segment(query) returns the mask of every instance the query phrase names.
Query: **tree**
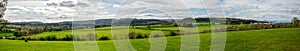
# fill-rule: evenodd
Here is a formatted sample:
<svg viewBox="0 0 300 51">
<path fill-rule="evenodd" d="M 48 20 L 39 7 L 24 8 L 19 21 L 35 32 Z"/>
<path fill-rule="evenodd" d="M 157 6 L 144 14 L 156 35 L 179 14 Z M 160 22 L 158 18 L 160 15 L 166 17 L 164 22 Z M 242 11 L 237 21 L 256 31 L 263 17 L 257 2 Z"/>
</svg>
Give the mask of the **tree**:
<svg viewBox="0 0 300 51">
<path fill-rule="evenodd" d="M 178 34 L 176 32 L 172 31 L 170 32 L 170 36 L 176 36 Z"/>
<path fill-rule="evenodd" d="M 130 32 L 128 36 L 129 36 L 129 39 L 134 39 L 135 37 L 135 35 L 136 33 L 132 31 L 133 32 Z"/>
<path fill-rule="evenodd" d="M 107 36 L 103 36 L 98 40 L 110 40 Z"/>
<path fill-rule="evenodd" d="M 151 24 L 149 24 L 151 23 L 147 24 L 147 28 L 150 29 L 151 29 Z"/>
<path fill-rule="evenodd" d="M 73 35 L 64 35 L 66 36 L 62 39 L 65 41 L 69 41 L 73 40 Z"/>
<path fill-rule="evenodd" d="M 178 24 L 175 22 L 174 21 L 171 25 L 171 26 L 178 27 Z"/>
<path fill-rule="evenodd" d="M 4 28 L 5 25 L 7 25 L 8 21 L 3 19 L 1 19 L 3 17 L 4 13 L 6 10 L 6 6 L 8 2 L 7 1 L 9 0 L 2 0 L 2 2 L 0 2 L 0 11 L 1 9 L 0 13 L 0 22 L 1 26 L 0 29 Z"/>
<path fill-rule="evenodd" d="M 248 27 L 247 29 L 253 30 L 254 28 L 254 24 L 251 22 Z"/>
<path fill-rule="evenodd" d="M 238 30 L 244 30 L 245 25 L 242 23 L 241 23 L 238 28 Z"/>
<path fill-rule="evenodd" d="M 295 17 L 292 19 L 292 23 L 294 27 L 297 27 L 299 25 L 299 21 L 297 17 Z"/>
<path fill-rule="evenodd" d="M 14 32 L 14 34 L 13 35 L 17 37 L 21 37 L 20 36 L 19 32 Z"/>
<path fill-rule="evenodd" d="M 46 40 L 50 41 L 57 40 L 57 37 L 54 35 L 50 36 L 48 36 L 47 35 Z"/>
<path fill-rule="evenodd" d="M 150 33 L 144 35 L 145 38 L 149 38 L 149 34 Z"/>
<path fill-rule="evenodd" d="M 138 34 L 136 38 L 139 39 L 143 38 L 145 37 L 140 34 Z"/>
</svg>

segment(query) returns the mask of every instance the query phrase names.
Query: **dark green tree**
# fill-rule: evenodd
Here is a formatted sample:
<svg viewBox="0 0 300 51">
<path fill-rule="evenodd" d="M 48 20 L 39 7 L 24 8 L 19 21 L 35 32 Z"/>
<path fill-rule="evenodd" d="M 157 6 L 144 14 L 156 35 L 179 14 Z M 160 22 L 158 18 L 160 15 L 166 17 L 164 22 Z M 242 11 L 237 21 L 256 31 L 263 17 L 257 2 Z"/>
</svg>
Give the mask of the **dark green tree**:
<svg viewBox="0 0 300 51">
<path fill-rule="evenodd" d="M 297 17 L 295 17 L 292 19 L 292 23 L 294 27 L 300 26 L 299 25 L 299 21 Z"/>
<path fill-rule="evenodd" d="M 170 32 L 170 36 L 177 36 L 178 34 L 176 32 L 172 31 Z"/>
<path fill-rule="evenodd" d="M 98 40 L 110 40 L 107 36 L 103 36 Z"/>
<path fill-rule="evenodd" d="M 13 35 L 17 37 L 18 37 L 22 36 L 18 33 L 20 32 L 14 32 L 14 34 Z"/>
<path fill-rule="evenodd" d="M 146 38 L 140 34 L 138 34 L 136 38 L 137 39 Z"/>
</svg>

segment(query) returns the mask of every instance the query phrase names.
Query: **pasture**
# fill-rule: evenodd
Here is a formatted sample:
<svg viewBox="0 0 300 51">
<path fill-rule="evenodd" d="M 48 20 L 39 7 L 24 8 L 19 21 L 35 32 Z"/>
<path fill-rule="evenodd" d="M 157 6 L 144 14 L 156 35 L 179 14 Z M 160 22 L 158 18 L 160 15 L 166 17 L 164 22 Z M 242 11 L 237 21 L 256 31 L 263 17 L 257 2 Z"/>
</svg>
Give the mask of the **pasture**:
<svg viewBox="0 0 300 51">
<path fill-rule="evenodd" d="M 227 36 L 226 43 L 225 51 L 300 51 L 300 35 L 299 28 L 281 28 L 277 29 L 271 29 L 257 30 L 239 31 L 235 31 L 227 32 Z M 0 50 L 3 51 L 74 51 L 73 41 L 30 41 L 26 43 L 24 41 L 20 40 L 0 40 Z M 207 51 L 210 49 L 211 37 L 210 33 L 206 33 L 204 34 L 183 35 L 186 36 L 200 36 L 200 46 L 199 46 L 201 51 Z M 167 44 L 166 51 L 179 51 L 180 49 L 181 37 L 179 36 L 174 36 L 170 37 L 167 37 Z M 139 51 L 147 51 L 150 49 L 149 38 L 145 38 L 147 39 L 134 39 L 130 40 L 134 48 Z M 112 40 L 108 40 L 106 41 L 97 41 L 97 44 L 100 51 L 116 51 L 114 44 Z M 62 31 L 60 32 L 54 32 L 44 33 L 37 35 L 33 35 L 36 36 L 44 36 L 48 34 L 54 34 L 58 36 L 64 36 L 59 34 L 62 33 L 70 33 L 70 31 Z M 104 30 L 95 32 L 102 32 L 104 33 L 105 31 L 110 32 L 107 30 Z M 147 30 L 145 30 L 135 29 L 136 30 L 134 31 L 139 30 L 142 32 Z M 122 40 L 116 40 L 119 41 L 124 41 Z"/>
<path fill-rule="evenodd" d="M 178 27 L 167 26 L 163 27 L 165 26 L 152 27 L 151 29 L 147 29 L 146 26 L 137 26 L 135 27 L 119 26 L 117 27 L 105 27 L 101 28 L 89 29 L 75 30 L 71 31 L 73 30 L 56 31 L 50 32 L 45 32 L 38 34 L 29 36 L 29 37 L 34 38 L 44 37 L 49 36 L 53 36 L 53 35 L 58 37 L 59 38 L 65 37 L 65 35 L 72 35 L 72 33 L 78 34 L 82 34 L 95 33 L 98 38 L 100 38 L 102 36 L 106 36 L 111 37 L 112 35 L 112 31 L 114 31 L 114 35 L 121 35 L 119 36 L 126 34 L 124 33 L 125 31 L 130 32 L 135 32 L 141 34 L 149 34 L 153 32 L 154 31 L 161 31 L 165 33 L 163 34 L 169 35 L 170 33 L 170 31 L 175 31 L 181 29 L 190 29 L 188 28 L 182 27 L 178 28 Z M 198 31 L 201 32 L 206 29 L 210 29 L 210 26 L 199 26 L 199 27 L 195 27 L 196 30 L 198 28 Z"/>
</svg>

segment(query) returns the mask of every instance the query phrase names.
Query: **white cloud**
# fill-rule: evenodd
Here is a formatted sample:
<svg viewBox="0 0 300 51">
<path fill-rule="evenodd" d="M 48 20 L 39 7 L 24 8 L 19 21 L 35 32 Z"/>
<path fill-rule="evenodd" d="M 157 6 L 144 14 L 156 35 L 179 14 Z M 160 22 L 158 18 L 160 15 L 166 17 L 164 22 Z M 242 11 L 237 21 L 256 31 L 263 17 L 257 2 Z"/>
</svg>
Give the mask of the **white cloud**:
<svg viewBox="0 0 300 51">
<path fill-rule="evenodd" d="M 70 20 L 73 18 L 90 18 L 88 19 L 82 19 L 85 20 L 93 19 L 112 18 L 135 18 L 133 17 L 140 18 L 167 18 L 173 16 L 173 18 L 198 17 L 224 17 L 222 16 L 228 17 L 245 18 L 250 19 L 265 20 L 270 19 L 287 20 L 295 16 L 299 17 L 300 11 L 300 0 L 291 0 L 287 1 L 283 0 L 171 0 L 173 1 L 167 0 L 124 0 L 126 2 L 122 2 L 123 0 L 103 0 L 102 2 L 98 0 L 48 0 L 50 1 L 44 0 L 10 0 L 8 5 L 8 9 L 5 16 L 7 20 L 14 21 L 22 20 L 24 21 L 28 20 L 33 21 L 50 20 L 45 22 L 59 22 L 65 20 Z M 158 11 L 147 11 L 147 9 L 153 9 Z M 34 4 L 27 4 L 29 3 L 36 3 Z M 48 6 L 47 3 L 51 3 Z M 144 17 L 147 16 L 149 17 Z"/>
</svg>

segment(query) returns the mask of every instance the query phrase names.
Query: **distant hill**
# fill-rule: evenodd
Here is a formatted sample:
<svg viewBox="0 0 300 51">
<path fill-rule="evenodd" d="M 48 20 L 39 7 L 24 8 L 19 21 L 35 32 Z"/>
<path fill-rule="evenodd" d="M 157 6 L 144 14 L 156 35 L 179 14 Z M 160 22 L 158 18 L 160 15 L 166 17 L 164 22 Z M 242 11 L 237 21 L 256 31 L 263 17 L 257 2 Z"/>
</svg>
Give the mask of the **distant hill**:
<svg viewBox="0 0 300 51">
<path fill-rule="evenodd" d="M 254 23 L 258 22 L 265 23 L 269 23 L 266 21 L 260 21 L 247 19 L 243 19 L 233 18 L 226 18 L 226 23 L 229 24 L 240 24 L 241 23 L 246 24 L 250 24 L 251 22 Z M 210 18 L 196 18 L 194 19 L 198 22 L 210 22 Z M 214 19 L 225 19 L 223 18 L 211 18 Z"/>
<path fill-rule="evenodd" d="M 45 23 L 37 21 L 31 22 L 14 22 L 11 24 L 20 25 L 43 25 L 47 24 L 54 25 L 72 25 L 73 22 L 79 23 L 83 22 L 82 23 L 92 22 L 94 21 L 95 25 L 111 25 L 112 23 L 116 23 L 122 25 L 130 24 L 133 25 L 144 25 L 150 23 L 161 23 L 174 22 L 174 20 L 170 19 L 135 19 L 128 18 L 124 19 L 100 19 L 94 20 L 82 21 L 67 21 L 55 23 Z M 252 22 L 252 23 L 259 22 L 263 23 L 267 23 L 267 21 L 262 21 L 252 20 L 246 19 L 230 18 L 226 18 L 226 22 L 229 23 L 233 24 L 237 24 L 241 23 L 248 24 Z M 196 22 L 210 22 L 210 18 L 195 18 Z M 217 18 L 211 18 L 214 19 L 219 19 Z"/>
<path fill-rule="evenodd" d="M 50 25 L 48 24 L 53 25 L 72 25 L 72 23 L 95 23 L 95 25 L 111 25 L 112 23 L 116 23 L 124 25 L 128 24 L 135 25 L 144 25 L 150 23 L 165 23 L 170 22 L 170 21 L 155 19 L 132 19 L 129 18 L 125 19 L 99 19 L 95 20 L 81 21 L 67 21 L 55 23 L 45 23 L 37 21 L 31 22 L 12 22 L 12 24 L 19 25 L 43 25 L 47 24 Z"/>
</svg>

